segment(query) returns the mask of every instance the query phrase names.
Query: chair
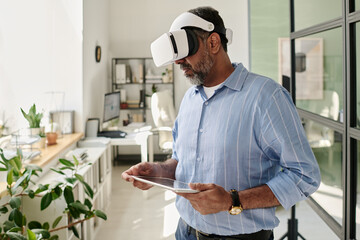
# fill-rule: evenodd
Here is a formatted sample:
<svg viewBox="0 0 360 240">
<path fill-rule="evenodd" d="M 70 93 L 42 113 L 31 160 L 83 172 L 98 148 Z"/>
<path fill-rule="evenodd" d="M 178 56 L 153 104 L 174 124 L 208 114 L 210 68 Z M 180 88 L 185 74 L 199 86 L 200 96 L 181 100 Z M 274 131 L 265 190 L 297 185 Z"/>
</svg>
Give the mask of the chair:
<svg viewBox="0 0 360 240">
<path fill-rule="evenodd" d="M 321 148 L 328 148 L 329 156 L 329 163 L 331 167 L 333 160 L 333 153 L 332 148 L 334 143 L 335 137 L 334 130 L 328 128 L 320 124 L 310 120 L 305 120 L 304 123 L 305 131 L 310 145 L 312 149 Z M 332 91 L 324 90 L 323 94 L 323 98 L 318 100 L 311 100 L 311 103 L 308 109 L 310 111 L 331 119 L 337 121 L 339 114 L 339 96 L 336 92 Z"/>
<path fill-rule="evenodd" d="M 172 149 L 172 144 L 173 140 L 172 135 L 172 128 L 174 124 L 176 116 L 175 109 L 173 101 L 172 93 L 168 90 L 156 92 L 152 95 L 151 100 L 151 110 L 154 123 L 155 127 L 152 131 L 158 133 L 159 143 L 159 148 L 164 152 L 171 153 Z"/>
</svg>

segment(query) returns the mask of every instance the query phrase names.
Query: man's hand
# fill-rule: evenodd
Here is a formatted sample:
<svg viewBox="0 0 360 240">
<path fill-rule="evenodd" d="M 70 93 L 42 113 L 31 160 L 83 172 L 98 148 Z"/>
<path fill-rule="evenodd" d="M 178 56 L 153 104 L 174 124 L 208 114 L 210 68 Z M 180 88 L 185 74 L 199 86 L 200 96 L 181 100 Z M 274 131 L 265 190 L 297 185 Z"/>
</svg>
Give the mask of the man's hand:
<svg viewBox="0 0 360 240">
<path fill-rule="evenodd" d="M 127 181 L 133 183 L 133 186 L 143 190 L 146 190 L 152 187 L 152 185 L 148 184 L 138 181 L 131 177 L 131 175 L 138 176 L 143 176 L 164 177 L 168 178 L 175 179 L 175 170 L 177 165 L 177 161 L 174 159 L 168 159 L 167 161 L 159 163 L 154 163 L 144 162 L 133 166 L 127 170 L 122 173 L 122 178 Z"/>
<path fill-rule="evenodd" d="M 144 162 L 133 166 L 127 170 L 122 173 L 122 178 L 127 181 L 133 183 L 133 186 L 143 190 L 151 189 L 152 185 L 148 184 L 138 181 L 131 177 L 131 175 L 138 176 L 157 176 L 156 166 L 154 163 Z"/>
<path fill-rule="evenodd" d="M 176 193 L 179 195 L 189 200 L 194 209 L 203 215 L 216 213 L 229 210 L 232 205 L 232 199 L 229 192 L 228 193 L 225 189 L 218 185 L 214 184 L 191 183 L 190 186 L 193 189 L 200 191 L 199 193 Z"/>
</svg>

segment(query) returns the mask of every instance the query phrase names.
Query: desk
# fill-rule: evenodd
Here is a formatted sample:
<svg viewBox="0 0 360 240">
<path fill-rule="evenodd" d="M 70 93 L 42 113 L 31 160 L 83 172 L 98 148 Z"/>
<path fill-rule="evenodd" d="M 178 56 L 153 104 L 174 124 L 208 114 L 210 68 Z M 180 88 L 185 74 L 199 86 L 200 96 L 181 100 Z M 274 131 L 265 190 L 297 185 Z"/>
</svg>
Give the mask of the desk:
<svg viewBox="0 0 360 240">
<path fill-rule="evenodd" d="M 118 153 L 118 149 L 117 146 L 122 146 L 139 145 L 141 148 L 141 162 L 153 162 L 153 140 L 152 133 L 150 130 L 135 132 L 130 132 L 125 128 L 120 130 L 124 131 L 129 133 L 128 134 L 125 138 L 111 138 L 111 144 L 114 148 L 117 157 Z M 149 154 L 149 159 L 148 157 Z"/>
</svg>

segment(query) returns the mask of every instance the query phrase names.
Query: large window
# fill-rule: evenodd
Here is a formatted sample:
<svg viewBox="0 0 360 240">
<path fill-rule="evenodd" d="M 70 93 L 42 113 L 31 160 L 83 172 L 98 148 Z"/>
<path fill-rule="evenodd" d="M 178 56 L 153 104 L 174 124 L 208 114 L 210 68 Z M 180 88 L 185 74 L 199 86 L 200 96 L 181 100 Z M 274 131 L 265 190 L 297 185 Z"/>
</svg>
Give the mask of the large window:
<svg viewBox="0 0 360 240">
<path fill-rule="evenodd" d="M 251 62 L 251 71 L 268 76 L 287 86 L 291 93 L 302 121 L 308 140 L 320 167 L 322 179 L 320 187 L 306 202 L 322 220 L 338 239 L 360 239 L 360 0 L 287 0 L 271 1 L 251 0 L 250 4 Z M 299 220 L 299 229 L 308 223 Z M 288 10 L 289 16 L 283 13 Z"/>
<path fill-rule="evenodd" d="M 297 107 L 331 119 L 337 121 L 339 120 L 339 114 L 343 108 L 343 72 L 342 33 L 341 28 L 337 28 L 332 30 L 326 31 L 300 38 L 295 39 L 296 85 L 296 103 Z"/>
<path fill-rule="evenodd" d="M 295 27 L 296 31 L 316 25 L 342 16 L 342 1 L 340 0 L 294 0 L 294 5 Z"/>
</svg>

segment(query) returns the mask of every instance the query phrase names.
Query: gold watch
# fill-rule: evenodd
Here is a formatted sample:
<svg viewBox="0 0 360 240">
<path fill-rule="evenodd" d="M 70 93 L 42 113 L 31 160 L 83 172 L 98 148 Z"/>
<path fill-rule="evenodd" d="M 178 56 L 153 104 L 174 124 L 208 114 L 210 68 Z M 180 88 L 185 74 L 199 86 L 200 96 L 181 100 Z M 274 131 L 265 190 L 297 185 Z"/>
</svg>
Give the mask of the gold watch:
<svg viewBox="0 0 360 240">
<path fill-rule="evenodd" d="M 232 189 L 231 188 L 230 193 L 232 200 L 232 206 L 229 211 L 230 214 L 232 215 L 236 215 L 240 214 L 243 210 L 242 205 L 241 205 L 238 193 L 238 191 L 234 189 Z"/>
</svg>

